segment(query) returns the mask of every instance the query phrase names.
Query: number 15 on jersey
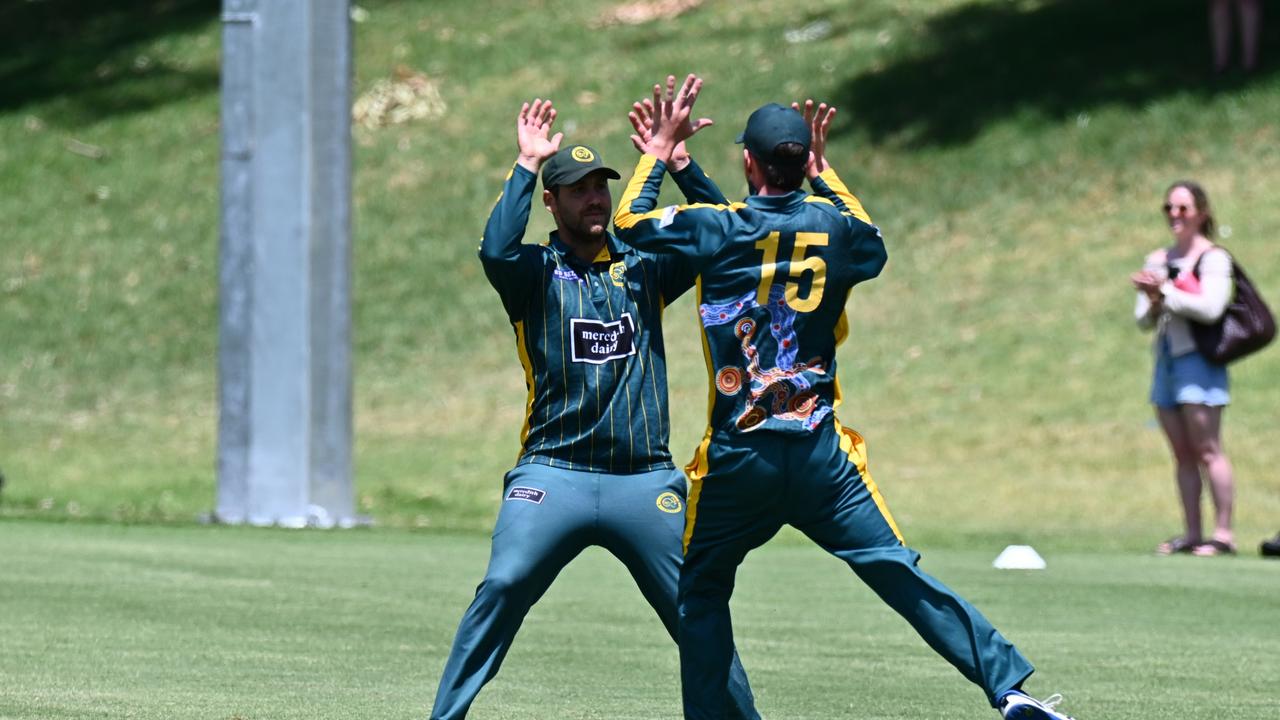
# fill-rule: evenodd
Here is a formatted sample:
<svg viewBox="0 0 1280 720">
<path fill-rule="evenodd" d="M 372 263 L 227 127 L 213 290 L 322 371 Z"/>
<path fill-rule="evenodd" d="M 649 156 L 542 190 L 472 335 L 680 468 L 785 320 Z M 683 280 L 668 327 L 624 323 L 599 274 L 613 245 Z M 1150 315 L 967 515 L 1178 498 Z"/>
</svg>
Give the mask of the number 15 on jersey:
<svg viewBox="0 0 1280 720">
<path fill-rule="evenodd" d="M 817 308 L 821 301 L 825 284 L 826 264 L 820 254 L 820 249 L 813 255 L 808 255 L 809 248 L 819 248 L 829 245 L 827 233 L 796 232 L 794 246 L 785 278 L 785 300 L 788 306 L 798 312 L 810 312 Z M 761 278 L 757 294 L 757 303 L 762 306 L 768 303 L 769 291 L 774 282 L 778 267 L 777 259 L 781 236 L 775 231 L 755 243 L 755 247 L 763 252 L 761 268 Z M 801 296 L 801 282 L 806 273 L 811 273 L 808 292 Z"/>
</svg>

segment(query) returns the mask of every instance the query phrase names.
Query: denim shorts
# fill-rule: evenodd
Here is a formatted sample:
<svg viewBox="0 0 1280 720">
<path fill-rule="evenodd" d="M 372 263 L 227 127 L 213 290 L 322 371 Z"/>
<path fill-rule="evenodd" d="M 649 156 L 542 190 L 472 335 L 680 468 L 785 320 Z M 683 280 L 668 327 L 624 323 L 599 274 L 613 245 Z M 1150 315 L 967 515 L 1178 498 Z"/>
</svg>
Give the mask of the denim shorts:
<svg viewBox="0 0 1280 720">
<path fill-rule="evenodd" d="M 1196 350 L 1177 357 L 1170 357 L 1166 340 L 1162 338 L 1157 344 L 1153 377 L 1149 401 L 1159 408 L 1173 408 L 1185 404 L 1203 405 L 1215 407 L 1228 405 L 1230 399 L 1227 366 L 1212 363 Z"/>
</svg>

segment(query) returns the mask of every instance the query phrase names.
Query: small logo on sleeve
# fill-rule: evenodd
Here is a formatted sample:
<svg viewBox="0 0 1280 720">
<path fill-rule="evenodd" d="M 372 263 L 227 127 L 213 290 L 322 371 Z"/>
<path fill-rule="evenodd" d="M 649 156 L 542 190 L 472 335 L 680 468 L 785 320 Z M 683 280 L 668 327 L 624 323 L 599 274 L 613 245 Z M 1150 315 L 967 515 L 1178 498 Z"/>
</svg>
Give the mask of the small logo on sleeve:
<svg viewBox="0 0 1280 720">
<path fill-rule="evenodd" d="M 546 495 L 545 491 L 540 489 L 518 486 L 514 486 L 508 491 L 505 501 L 517 500 L 521 500 L 537 504 L 541 504 Z"/>
<path fill-rule="evenodd" d="M 597 320 L 578 318 L 571 318 L 570 325 L 572 339 L 571 358 L 573 362 L 596 364 L 603 364 L 611 360 L 619 359 L 636 354 L 634 342 L 635 327 L 630 313 L 623 313 L 619 320 L 607 323 Z"/>
<path fill-rule="evenodd" d="M 656 503 L 657 507 L 665 513 L 674 514 L 681 512 L 683 508 L 679 496 L 672 492 L 662 492 L 657 498 Z"/>
</svg>

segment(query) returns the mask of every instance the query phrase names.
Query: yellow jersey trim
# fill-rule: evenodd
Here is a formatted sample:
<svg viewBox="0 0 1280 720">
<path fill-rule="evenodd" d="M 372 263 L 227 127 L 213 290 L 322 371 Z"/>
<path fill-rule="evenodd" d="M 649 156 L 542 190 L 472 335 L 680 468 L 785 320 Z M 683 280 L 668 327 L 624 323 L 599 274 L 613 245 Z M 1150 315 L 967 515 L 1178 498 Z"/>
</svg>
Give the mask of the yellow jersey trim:
<svg viewBox="0 0 1280 720">
<path fill-rule="evenodd" d="M 632 205 L 639 197 L 653 169 L 658 161 L 656 157 L 646 154 L 641 156 L 633 174 L 627 185 L 619 202 L 619 208 L 614 217 L 614 226 L 619 229 L 627 229 L 644 220 L 661 219 L 670 208 L 657 208 L 648 212 L 637 214 L 632 212 Z M 734 211 L 747 207 L 746 203 L 739 202 L 726 205 L 710 203 L 698 203 L 675 206 L 674 213 L 691 209 L 714 209 L 722 211 Z"/>
<path fill-rule="evenodd" d="M 528 350 L 523 320 L 513 324 L 516 330 L 518 355 L 525 374 L 526 385 L 528 390 L 526 405 L 525 419 L 520 437 L 522 454 L 531 428 L 531 419 L 535 394 L 535 383 L 532 364 Z"/>
<path fill-rule="evenodd" d="M 692 536 L 697 514 L 697 505 L 702 486 L 702 480 L 709 468 L 708 450 L 713 430 L 711 419 L 712 411 L 716 397 L 715 372 L 706 331 L 698 314 L 698 321 L 708 378 L 707 426 L 703 439 L 695 451 L 694 457 L 684 468 L 690 487 L 686 510 L 685 530 L 682 541 L 683 551 L 686 552 Z M 699 274 L 695 281 L 696 299 L 695 312 L 701 307 L 703 292 L 702 278 Z"/>
<path fill-rule="evenodd" d="M 842 309 L 834 330 L 834 341 L 837 348 L 844 342 L 849 333 L 849 324 L 847 311 Z M 834 390 L 834 396 L 832 405 L 833 409 L 837 408 L 841 405 L 843 398 L 842 390 L 838 376 L 834 380 L 833 386 Z M 848 301 L 848 295 L 846 295 L 845 301 L 846 305 Z"/>
<path fill-rule="evenodd" d="M 629 228 L 641 220 L 642 216 L 634 215 L 631 211 L 631 205 L 638 199 L 649 176 L 657 161 L 656 157 L 644 153 L 640 158 L 619 202 L 619 208 L 614 218 L 615 228 Z"/>
<path fill-rule="evenodd" d="M 849 214 L 868 224 L 872 223 L 871 219 L 860 202 L 840 179 L 832 168 L 829 167 L 819 175 L 845 204 L 849 210 Z"/>
</svg>

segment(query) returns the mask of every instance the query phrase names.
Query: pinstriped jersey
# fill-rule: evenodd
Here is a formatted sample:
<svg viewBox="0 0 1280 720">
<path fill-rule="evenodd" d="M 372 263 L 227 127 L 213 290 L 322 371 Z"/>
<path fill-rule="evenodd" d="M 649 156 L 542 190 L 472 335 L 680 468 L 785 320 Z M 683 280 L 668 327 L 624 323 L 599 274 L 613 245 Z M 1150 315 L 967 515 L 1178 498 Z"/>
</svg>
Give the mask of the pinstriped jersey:
<svg viewBox="0 0 1280 720">
<path fill-rule="evenodd" d="M 588 472 L 635 473 L 672 466 L 668 445 L 669 431 L 665 355 L 661 330 L 661 310 L 693 285 L 695 274 L 679 258 L 643 253 L 610 235 L 603 250 L 591 263 L 578 259 L 553 231 L 545 245 L 522 244 L 537 175 L 516 164 L 487 222 L 479 253 L 488 280 L 498 292 L 514 331 L 528 390 L 519 464 L 536 463 Z M 695 198 L 722 199 L 718 190 L 695 165 L 676 175 L 677 183 Z"/>
<path fill-rule="evenodd" d="M 836 348 L 847 335 L 846 301 L 853 286 L 879 274 L 887 258 L 882 237 L 858 201 L 830 169 L 812 181 L 814 196 L 801 191 L 779 196 L 752 196 L 742 203 L 675 206 L 654 210 L 665 165 L 647 154 L 639 163 L 614 216 L 617 236 L 638 248 L 669 253 L 686 261 L 700 275 L 698 305 L 710 375 L 710 429 L 739 433 L 762 431 L 796 434 L 812 432 L 839 405 L 840 393 L 836 377 Z"/>
</svg>

